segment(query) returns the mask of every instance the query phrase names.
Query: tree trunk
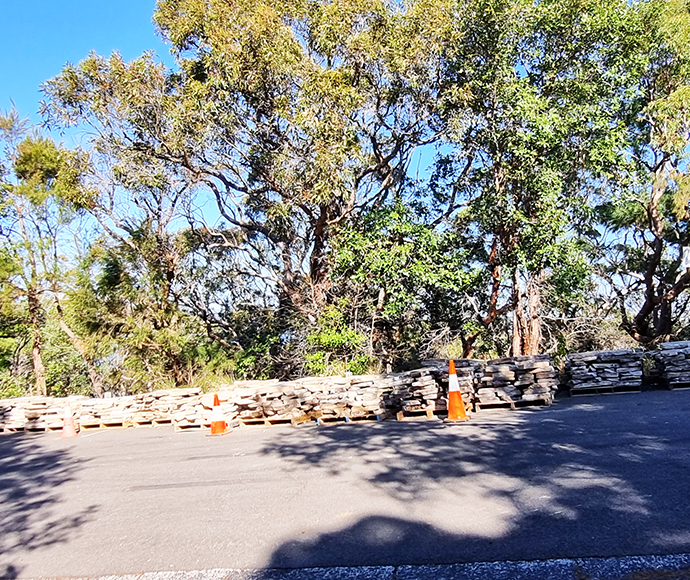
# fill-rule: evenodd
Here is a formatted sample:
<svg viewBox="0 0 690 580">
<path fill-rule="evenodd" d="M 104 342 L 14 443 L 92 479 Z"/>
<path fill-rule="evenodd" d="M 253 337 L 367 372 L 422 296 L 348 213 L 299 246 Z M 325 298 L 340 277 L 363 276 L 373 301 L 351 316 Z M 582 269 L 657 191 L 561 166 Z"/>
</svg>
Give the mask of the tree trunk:
<svg viewBox="0 0 690 580">
<path fill-rule="evenodd" d="M 539 354 L 542 335 L 541 302 L 541 288 L 545 275 L 544 269 L 536 274 L 530 273 L 527 282 L 527 299 L 528 309 L 527 332 L 523 342 L 524 343 L 523 354 L 530 355 Z"/>
<path fill-rule="evenodd" d="M 321 205 L 319 217 L 313 224 L 313 244 L 309 260 L 309 276 L 311 287 L 312 301 L 317 312 L 326 304 L 326 291 L 328 284 L 326 254 L 326 250 L 328 238 L 327 220 L 328 216 L 327 206 Z"/>
<path fill-rule="evenodd" d="M 544 269 L 536 273 L 528 273 L 524 289 L 522 285 L 519 269 L 515 269 L 513 280 L 516 306 L 513 318 L 513 329 L 512 352 L 513 356 L 532 355 L 539 353 L 542 334 L 541 329 L 541 288 L 545 275 Z"/>
<path fill-rule="evenodd" d="M 170 363 L 172 370 L 173 377 L 176 387 L 180 387 L 185 385 L 187 383 L 185 375 L 185 370 L 180 359 L 178 355 L 169 349 L 165 349 L 165 353 Z"/>
<path fill-rule="evenodd" d="M 104 395 L 104 390 L 101 376 L 97 371 L 91 357 L 85 344 L 77 334 L 69 327 L 64 319 L 64 314 L 56 294 L 55 299 L 56 308 L 58 315 L 59 325 L 62 331 L 67 335 L 75 349 L 77 350 L 86 364 L 92 389 L 92 394 L 96 397 L 102 398 Z"/>
<path fill-rule="evenodd" d="M 370 357 L 374 357 L 375 348 L 375 344 L 380 333 L 376 327 L 376 322 L 385 305 L 386 291 L 384 287 L 380 287 L 377 300 L 376 308 L 372 316 L 367 355 Z"/>
<path fill-rule="evenodd" d="M 92 394 L 96 397 L 102 398 L 104 395 L 104 390 L 102 380 L 100 375 L 97 371 L 84 343 L 69 327 L 64 320 L 60 317 L 59 322 L 59 326 L 68 337 L 86 364 L 92 389 Z"/>
<path fill-rule="evenodd" d="M 498 301 L 501 288 L 501 272 L 502 268 L 498 256 L 499 242 L 498 237 L 494 237 L 488 262 L 489 264 L 492 282 L 488 311 L 486 316 L 482 316 L 477 308 L 475 308 L 479 323 L 486 329 L 490 327 L 498 317 L 515 308 L 515 297 L 509 302 L 500 307 L 498 305 Z M 468 335 L 460 337 L 463 347 L 463 358 L 472 358 L 474 354 L 474 344 L 481 331 L 476 331 Z"/>
<path fill-rule="evenodd" d="M 47 392 L 45 368 L 42 359 L 42 341 L 40 313 L 40 304 L 37 293 L 36 288 L 30 288 L 27 294 L 28 302 L 29 314 L 32 336 L 32 360 L 35 379 L 35 384 L 36 394 L 45 396 Z M 32 389 L 31 394 L 34 394 Z"/>
<path fill-rule="evenodd" d="M 461 336 L 461 341 L 463 349 L 462 358 L 469 359 L 473 358 L 474 352 L 474 344 L 478 335 L 476 332 L 468 336 Z"/>
<path fill-rule="evenodd" d="M 651 344 L 658 341 L 668 340 L 672 330 L 672 304 L 677 294 L 667 291 L 663 281 L 663 275 L 659 272 L 665 246 L 663 235 L 664 225 L 664 219 L 659 213 L 659 205 L 667 187 L 668 159 L 663 159 L 658 165 L 655 170 L 647 211 L 649 230 L 655 236 L 652 245 L 652 252 L 644 273 L 644 301 L 631 322 L 628 318 L 624 302 L 620 302 L 623 316 L 622 327 L 633 339 L 643 344 Z M 655 281 L 657 275 L 661 280 L 657 286 Z"/>
<path fill-rule="evenodd" d="M 665 296 L 661 296 L 659 310 L 655 312 L 654 321 L 655 333 L 657 342 L 666 342 L 670 340 L 672 333 L 673 319 L 672 315 L 673 309 L 673 301 L 665 299 Z"/>
<path fill-rule="evenodd" d="M 525 308 L 523 300 L 525 294 L 523 290 L 519 272 L 519 268 L 515 268 L 513 275 L 513 288 L 515 308 L 513 315 L 512 356 L 519 356 L 524 354 L 524 339 L 527 328 L 525 317 Z"/>
</svg>

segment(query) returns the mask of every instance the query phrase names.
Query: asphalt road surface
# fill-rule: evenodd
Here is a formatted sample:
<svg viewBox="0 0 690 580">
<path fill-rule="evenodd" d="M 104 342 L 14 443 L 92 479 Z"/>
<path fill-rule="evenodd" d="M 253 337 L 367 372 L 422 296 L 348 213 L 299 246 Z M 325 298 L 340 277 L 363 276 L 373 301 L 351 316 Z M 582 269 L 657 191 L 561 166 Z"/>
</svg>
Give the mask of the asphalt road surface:
<svg viewBox="0 0 690 580">
<path fill-rule="evenodd" d="M 549 408 L 480 412 L 468 424 L 448 425 L 435 421 L 366 423 L 291 427 L 247 427 L 214 439 L 201 432 L 174 433 L 171 428 L 88 431 L 65 441 L 57 434 L 0 436 L 0 576 L 15 578 L 98 576 L 168 571 L 222 570 L 250 569 L 267 579 L 273 569 L 367 566 L 405 579 L 405 570 L 433 570 L 430 577 L 443 578 L 437 566 L 499 561 L 523 561 L 675 554 L 678 562 L 690 551 L 690 390 L 566 399 Z"/>
</svg>

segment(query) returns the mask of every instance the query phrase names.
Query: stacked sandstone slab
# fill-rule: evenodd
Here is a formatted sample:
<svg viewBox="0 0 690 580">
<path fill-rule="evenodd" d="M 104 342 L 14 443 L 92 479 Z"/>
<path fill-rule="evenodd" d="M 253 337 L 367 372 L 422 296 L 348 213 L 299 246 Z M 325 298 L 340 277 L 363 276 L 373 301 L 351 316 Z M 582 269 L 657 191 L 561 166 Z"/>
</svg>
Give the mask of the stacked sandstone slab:
<svg viewBox="0 0 690 580">
<path fill-rule="evenodd" d="M 7 431 L 44 431 L 59 422 L 61 429 L 64 405 L 59 405 L 58 400 L 47 397 L 21 397 L 23 398 L 0 400 L 0 429 Z"/>
<path fill-rule="evenodd" d="M 439 367 L 428 367 L 403 373 L 406 377 L 406 384 L 396 386 L 394 393 L 394 399 L 400 401 L 400 410 L 404 413 L 423 411 L 447 410 L 447 397 L 439 387 L 438 379 Z"/>
<path fill-rule="evenodd" d="M 575 353 L 568 355 L 566 362 L 566 373 L 569 379 L 567 385 L 572 395 L 586 395 L 637 392 L 641 392 L 643 377 L 643 351 L 623 349 L 610 351 Z"/>
<path fill-rule="evenodd" d="M 80 411 L 78 421 L 82 429 L 126 426 L 146 426 L 168 424 L 173 423 L 172 415 L 196 405 L 197 399 L 201 390 L 195 387 L 185 389 L 171 389 L 124 397 L 117 397 L 110 399 L 88 399 L 81 402 Z"/>
<path fill-rule="evenodd" d="M 655 353 L 654 357 L 660 370 L 662 380 L 666 386 L 672 389 L 685 388 L 690 388 L 690 341 L 681 341 L 677 342 L 665 343 L 660 345 L 660 350 Z"/>
<path fill-rule="evenodd" d="M 527 355 L 515 357 L 496 359 L 487 361 L 479 386 L 476 391 L 476 409 L 507 406 L 512 408 L 538 402 L 547 405 L 551 404 L 560 384 L 559 373 L 550 355 Z"/>
<path fill-rule="evenodd" d="M 386 411 L 386 401 L 392 391 L 395 380 L 395 376 L 371 375 L 362 376 L 306 378 L 288 382 L 270 381 L 243 381 L 236 384 L 236 388 L 227 394 L 227 402 L 234 407 L 234 416 L 245 423 L 278 423 L 285 422 L 298 423 L 313 420 L 326 420 L 340 418 L 359 418 L 383 415 Z"/>
<path fill-rule="evenodd" d="M 401 418 L 421 413 L 429 416 L 447 410 L 448 361 L 427 361 L 423 368 L 396 374 L 335 377 L 305 378 L 293 381 L 242 381 L 222 387 L 217 393 L 223 415 L 230 424 L 296 424 L 312 421 L 383 419 L 396 415 Z M 98 399 L 75 397 L 64 399 L 40 397 L 0 400 L 0 432 L 35 431 L 52 431 L 62 429 L 65 406 L 69 402 L 71 415 L 80 429 L 96 429 L 112 427 L 138 427 L 171 424 L 177 431 L 207 428 L 211 425 L 214 394 L 202 394 L 198 388 L 181 388 L 129 396 Z M 545 395 L 551 386 L 553 372 L 550 361 L 536 357 L 520 357 L 508 363 L 501 359 L 485 367 L 484 360 L 455 360 L 459 384 L 468 412 L 475 405 L 485 403 L 487 390 L 491 391 L 490 402 L 522 401 L 551 402 Z M 510 378 L 516 386 L 511 389 L 504 379 Z M 480 390 L 485 399 L 478 398 Z"/>
<path fill-rule="evenodd" d="M 66 405 L 69 404 L 71 414 L 80 429 L 93 429 L 111 427 L 147 426 L 173 423 L 173 414 L 183 411 L 203 426 L 203 419 L 199 414 L 203 410 L 199 401 L 200 389 L 196 388 L 187 389 L 174 389 L 130 396 L 96 399 L 80 396 L 71 396 L 67 398 L 37 397 L 28 397 L 0 400 L 0 431 L 8 432 L 27 431 L 54 431 L 62 429 Z M 210 410 L 207 417 L 210 425 Z"/>
</svg>

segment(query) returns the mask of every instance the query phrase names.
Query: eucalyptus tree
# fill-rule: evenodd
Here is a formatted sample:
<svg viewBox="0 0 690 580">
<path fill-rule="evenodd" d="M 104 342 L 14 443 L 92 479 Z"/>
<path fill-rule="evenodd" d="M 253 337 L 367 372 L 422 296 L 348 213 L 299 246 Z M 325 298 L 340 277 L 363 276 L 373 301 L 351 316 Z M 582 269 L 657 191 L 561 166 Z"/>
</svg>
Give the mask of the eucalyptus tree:
<svg viewBox="0 0 690 580">
<path fill-rule="evenodd" d="M 439 91 L 438 72 L 442 65 L 435 19 L 448 23 L 451 3 L 427 0 L 408 6 L 382 0 L 347 0 L 339 3 L 320 0 L 291 0 L 280 3 L 256 0 L 229 3 L 218 0 L 164 0 L 158 3 L 154 19 L 177 61 L 170 71 L 147 54 L 127 64 L 115 53 L 109 59 L 92 54 L 77 66 L 67 66 L 59 76 L 43 85 L 48 100 L 43 109 L 50 124 L 91 126 L 94 147 L 112 158 L 130 174 L 157 162 L 185 183 L 213 199 L 225 226 L 216 229 L 209 219 L 204 231 L 223 244 L 223 231 L 234 230 L 229 245 L 276 294 L 282 316 L 293 310 L 313 320 L 328 299 L 330 239 L 347 217 L 382 205 L 404 186 L 407 164 L 414 148 L 435 139 L 433 120 Z"/>
<path fill-rule="evenodd" d="M 0 131 L 3 143 L 2 160 L 0 167 L 0 190 L 2 194 L 3 214 L 0 223 L 0 236 L 3 241 L 0 271 L 4 298 L 17 304 L 27 312 L 25 322 L 30 331 L 35 388 L 37 394 L 47 394 L 46 373 L 42 352 L 44 344 L 42 329 L 45 323 L 47 306 L 50 301 L 54 306 L 58 324 L 86 364 L 94 395 L 102 395 L 102 383 L 88 348 L 82 339 L 66 321 L 61 301 L 65 291 L 66 272 L 70 257 L 64 246 L 69 246 L 69 226 L 89 202 L 89 194 L 82 182 L 84 159 L 79 153 L 66 150 L 36 132 L 30 132 L 27 123 L 21 120 L 16 111 L 0 117 Z"/>
<path fill-rule="evenodd" d="M 594 250 L 600 273 L 612 294 L 609 298 L 619 311 L 623 329 L 640 344 L 651 344 L 668 340 L 687 320 L 688 295 L 686 291 L 690 286 L 690 272 L 682 259 L 682 248 L 690 245 L 688 202 L 690 195 L 687 156 L 690 136 L 690 12 L 685 2 L 674 0 L 651 0 L 633 5 L 638 20 L 637 59 L 630 63 L 630 98 L 624 119 L 628 132 L 627 151 L 630 157 L 618 176 L 618 188 L 622 195 L 608 198 L 597 208 L 603 231 L 596 230 Z"/>
<path fill-rule="evenodd" d="M 109 153 L 96 149 L 90 152 L 89 172 L 85 179 L 91 193 L 87 210 L 99 232 L 81 261 L 69 299 L 72 313 L 79 312 L 73 323 L 96 344 L 104 368 L 121 390 L 131 392 L 150 389 L 156 385 L 181 385 L 190 383 L 198 369 L 197 354 L 205 345 L 203 326 L 180 306 L 180 293 L 191 284 L 183 273 L 181 265 L 188 253 L 188 218 L 194 215 L 192 187 L 180 179 L 161 161 L 153 159 L 147 164 L 134 166 L 130 158 L 113 158 Z"/>
<path fill-rule="evenodd" d="M 634 52 L 635 22 L 631 7 L 623 0 L 586 1 L 474 0 L 462 3 L 468 16 L 458 24 L 455 43 L 449 47 L 444 108 L 449 141 L 455 148 L 438 161 L 435 183 L 438 196 L 463 200 L 467 207 L 458 217 L 457 227 L 475 252 L 474 259 L 487 270 L 485 291 L 467 299 L 476 306 L 477 325 L 464 336 L 465 352 L 469 354 L 478 329 L 487 328 L 500 317 L 512 312 L 512 354 L 535 353 L 540 349 L 544 286 L 555 275 L 568 270 L 569 263 L 583 261 L 573 244 L 579 222 L 587 216 L 588 194 L 603 185 L 606 174 L 621 163 L 625 127 L 618 114 L 628 98 L 626 65 Z"/>
</svg>

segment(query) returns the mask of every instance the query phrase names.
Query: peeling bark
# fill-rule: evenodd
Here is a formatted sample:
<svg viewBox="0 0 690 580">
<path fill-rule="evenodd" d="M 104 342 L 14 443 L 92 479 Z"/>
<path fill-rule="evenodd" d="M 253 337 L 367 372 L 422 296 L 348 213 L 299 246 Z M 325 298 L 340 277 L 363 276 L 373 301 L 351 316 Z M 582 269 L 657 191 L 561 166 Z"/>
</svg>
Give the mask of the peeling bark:
<svg viewBox="0 0 690 580">
<path fill-rule="evenodd" d="M 40 304 L 37 293 L 36 288 L 30 288 L 27 293 L 29 313 L 32 337 L 32 360 L 35 379 L 35 384 L 36 394 L 45 396 L 47 392 L 45 367 L 42 358 L 42 341 L 40 313 Z M 31 394 L 34 394 L 32 390 Z"/>
<path fill-rule="evenodd" d="M 528 273 L 526 282 L 523 289 L 518 268 L 516 269 L 513 276 L 515 299 L 515 309 L 513 319 L 512 356 L 539 354 L 542 335 L 541 302 L 541 287 L 545 277 L 545 273 L 543 269 L 536 273 Z"/>
</svg>

